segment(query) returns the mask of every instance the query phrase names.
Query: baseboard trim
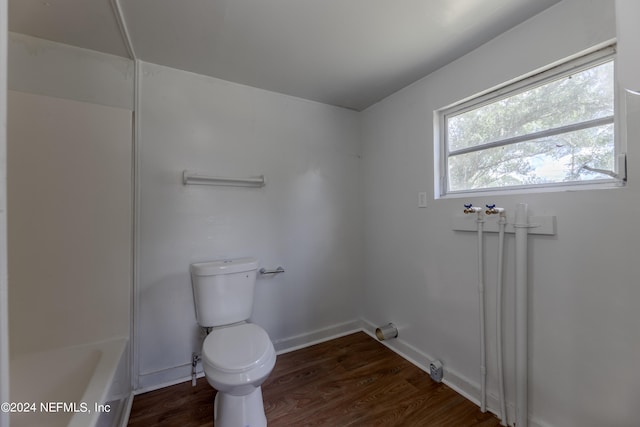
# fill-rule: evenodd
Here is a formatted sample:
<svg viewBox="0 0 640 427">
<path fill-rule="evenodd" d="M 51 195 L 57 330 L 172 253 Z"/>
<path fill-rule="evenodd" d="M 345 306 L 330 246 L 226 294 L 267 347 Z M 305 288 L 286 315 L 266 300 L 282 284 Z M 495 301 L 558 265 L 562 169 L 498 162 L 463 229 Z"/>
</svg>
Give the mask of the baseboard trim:
<svg viewBox="0 0 640 427">
<path fill-rule="evenodd" d="M 137 395 L 161 389 L 186 382 L 191 382 L 192 380 L 191 375 L 184 376 L 184 375 L 177 378 L 159 383 L 155 384 L 149 384 L 140 388 L 136 389 L 133 393 Z M 204 378 L 204 372 L 200 370 L 197 373 L 197 379 Z M 177 372 L 179 369 L 179 367 L 173 369 Z"/>
<path fill-rule="evenodd" d="M 307 333 L 281 339 L 273 342 L 275 350 L 278 355 L 294 351 L 334 339 L 357 332 L 362 331 L 362 321 L 358 319 L 334 325 Z"/>
</svg>

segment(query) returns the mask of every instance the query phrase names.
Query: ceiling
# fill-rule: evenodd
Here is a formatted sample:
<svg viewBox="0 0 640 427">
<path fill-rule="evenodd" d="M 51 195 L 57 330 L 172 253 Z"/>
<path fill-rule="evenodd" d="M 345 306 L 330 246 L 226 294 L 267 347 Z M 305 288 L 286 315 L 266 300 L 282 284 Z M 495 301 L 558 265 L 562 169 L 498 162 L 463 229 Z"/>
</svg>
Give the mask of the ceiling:
<svg viewBox="0 0 640 427">
<path fill-rule="evenodd" d="M 264 89 L 359 111 L 465 54 L 561 0 L 194 0 L 118 0 L 120 5 L 136 58 L 150 62 Z M 131 57 L 114 11 L 115 0 L 9 0 L 9 27 L 11 31 L 120 56 Z"/>
</svg>

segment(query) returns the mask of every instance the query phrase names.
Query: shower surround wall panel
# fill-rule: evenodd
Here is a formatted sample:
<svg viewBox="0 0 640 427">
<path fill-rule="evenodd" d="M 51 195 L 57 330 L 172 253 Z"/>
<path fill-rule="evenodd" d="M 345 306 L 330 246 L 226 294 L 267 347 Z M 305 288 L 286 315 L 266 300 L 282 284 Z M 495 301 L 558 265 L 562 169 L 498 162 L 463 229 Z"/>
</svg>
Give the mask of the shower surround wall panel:
<svg viewBox="0 0 640 427">
<path fill-rule="evenodd" d="M 8 23 L 7 17 L 8 4 L 7 0 L 0 0 L 0 10 L 4 16 L 0 18 L 0 156 L 0 266 L 0 378 L 0 402 L 8 401 L 10 397 L 8 380 L 9 372 L 9 347 L 8 304 L 7 239 L 7 207 L 6 168 L 6 157 L 7 89 L 7 38 Z M 8 413 L 0 413 L 0 427 L 7 427 L 9 423 Z"/>
<path fill-rule="evenodd" d="M 364 252 L 365 266 L 364 318 L 373 326 L 393 321 L 399 330 L 399 339 L 387 342 L 391 347 L 408 348 L 444 362 L 445 380 L 478 400 L 480 377 L 478 368 L 480 357 L 476 238 L 473 233 L 452 231 L 451 216 L 461 214 L 464 202 L 479 206 L 493 202 L 513 213 L 517 203 L 527 202 L 532 215 L 557 215 L 557 236 L 530 236 L 529 244 L 529 409 L 533 426 L 598 427 L 604 425 L 637 426 L 637 403 L 640 399 L 640 372 L 636 366 L 640 356 L 640 289 L 638 285 L 640 244 L 640 184 L 631 174 L 628 187 L 618 189 L 456 198 L 433 200 L 432 190 L 425 210 L 417 207 L 416 193 L 434 188 L 433 111 L 615 37 L 613 2 L 606 0 L 589 1 L 565 0 L 458 60 L 380 102 L 363 113 Z M 486 235 L 486 267 L 488 403 L 490 408 L 497 409 L 498 386 L 495 347 L 495 298 L 497 234 Z M 514 242 L 511 234 L 505 242 L 505 300 L 506 395 L 509 403 L 514 404 Z M 627 95 L 628 155 L 631 172 L 640 159 L 640 97 Z"/>
<path fill-rule="evenodd" d="M 33 351 L 57 349 L 62 346 L 74 352 L 74 346 L 116 338 L 126 341 L 130 337 L 132 276 L 132 112 L 133 64 L 130 60 L 10 32 L 8 50 L 10 102 L 9 107 L 10 125 L 8 166 L 9 172 L 9 254 L 11 274 L 9 314 L 12 364 Z M 115 375 L 101 367 L 91 381 L 93 390 L 111 385 L 110 399 L 127 396 L 130 390 L 129 349 L 127 344 Z M 12 382 L 21 382 L 22 374 L 11 371 Z M 31 387 L 49 387 L 34 381 Z M 48 390 L 55 395 L 55 387 Z"/>
<path fill-rule="evenodd" d="M 90 103 L 133 110 L 133 60 L 80 48 L 16 33 L 9 33 L 8 58 L 9 89 L 18 91 L 74 100 Z"/>
<path fill-rule="evenodd" d="M 128 338 L 130 321 L 132 203 L 131 192 L 131 111 L 70 100 L 9 91 L 8 158 L 8 230 L 10 282 L 10 349 L 12 358 L 20 354 L 119 338 Z M 33 333 L 43 327 L 46 333 Z"/>
<path fill-rule="evenodd" d="M 140 164 L 139 281 L 137 292 L 137 330 L 139 389 L 151 388 L 191 376 L 191 353 L 201 349 L 201 335 L 195 319 L 189 267 L 194 262 L 244 256 L 256 257 L 267 269 L 283 266 L 286 273 L 258 277 L 254 310 L 252 320 L 267 330 L 277 350 L 358 327 L 362 257 L 359 115 L 355 112 L 142 62 L 140 110 L 141 139 L 139 143 Z M 266 176 L 266 187 L 250 188 L 182 185 L 182 170 L 225 177 Z"/>
</svg>

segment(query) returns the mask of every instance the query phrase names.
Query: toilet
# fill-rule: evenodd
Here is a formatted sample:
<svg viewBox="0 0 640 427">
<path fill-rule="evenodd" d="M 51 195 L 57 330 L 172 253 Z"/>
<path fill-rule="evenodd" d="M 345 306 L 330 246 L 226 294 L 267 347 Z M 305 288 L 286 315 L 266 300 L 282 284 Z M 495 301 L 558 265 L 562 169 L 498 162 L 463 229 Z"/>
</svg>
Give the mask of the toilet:
<svg viewBox="0 0 640 427">
<path fill-rule="evenodd" d="M 273 345 L 266 331 L 257 325 L 248 322 L 252 312 L 258 261 L 252 258 L 193 263 L 190 268 L 197 321 L 200 326 L 211 330 L 204 341 L 202 351 L 202 363 L 206 379 L 210 385 L 218 391 L 214 403 L 214 422 L 216 427 L 265 427 L 267 423 L 263 403 L 261 386 L 275 366 L 276 356 Z"/>
</svg>

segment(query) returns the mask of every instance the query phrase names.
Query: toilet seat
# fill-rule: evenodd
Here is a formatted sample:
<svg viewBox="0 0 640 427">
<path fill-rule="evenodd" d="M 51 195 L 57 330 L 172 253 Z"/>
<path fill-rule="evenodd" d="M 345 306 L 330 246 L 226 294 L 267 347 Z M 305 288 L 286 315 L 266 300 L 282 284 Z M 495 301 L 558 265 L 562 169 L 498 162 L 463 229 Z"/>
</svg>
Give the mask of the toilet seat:
<svg viewBox="0 0 640 427">
<path fill-rule="evenodd" d="M 254 368 L 261 367 L 274 357 L 274 349 L 267 332 L 257 325 L 248 323 L 215 329 L 205 338 L 202 351 L 203 362 L 214 369 L 228 374 L 247 372 Z"/>
</svg>

